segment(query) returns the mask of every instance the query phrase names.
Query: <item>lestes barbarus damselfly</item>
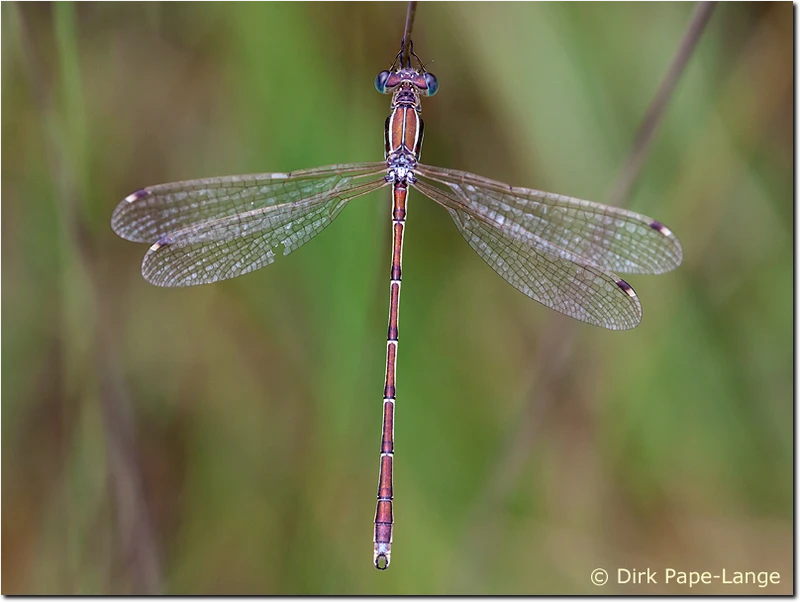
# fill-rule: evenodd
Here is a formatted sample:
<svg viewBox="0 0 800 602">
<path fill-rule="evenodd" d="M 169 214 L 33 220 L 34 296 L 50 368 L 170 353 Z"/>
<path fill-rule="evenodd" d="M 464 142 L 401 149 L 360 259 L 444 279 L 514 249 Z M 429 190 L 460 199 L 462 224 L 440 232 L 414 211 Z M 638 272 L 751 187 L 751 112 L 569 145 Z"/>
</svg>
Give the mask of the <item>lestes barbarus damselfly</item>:
<svg viewBox="0 0 800 602">
<path fill-rule="evenodd" d="M 198 285 L 236 277 L 273 263 L 278 252 L 288 255 L 326 228 L 352 199 L 384 187 L 392 187 L 392 247 L 389 315 L 377 508 L 374 525 L 374 565 L 384 570 L 390 563 L 392 526 L 395 383 L 402 256 L 408 190 L 411 186 L 444 207 L 469 245 L 504 279 L 527 296 L 551 308 L 582 321 L 613 330 L 633 329 L 641 320 L 641 305 L 632 287 L 614 273 L 659 274 L 676 268 L 682 260 L 681 244 L 663 223 L 627 210 L 532 189 L 518 188 L 470 173 L 419 163 L 423 134 L 420 98 L 435 95 L 439 83 L 405 45 L 389 69 L 379 73 L 374 84 L 380 93 L 392 94 L 391 111 L 385 123 L 385 162 L 343 164 L 291 172 L 210 178 L 151 186 L 132 193 L 117 206 L 112 217 L 112 230 L 127 240 L 152 244 L 143 259 L 142 273 L 149 282 L 166 287 Z"/>
</svg>

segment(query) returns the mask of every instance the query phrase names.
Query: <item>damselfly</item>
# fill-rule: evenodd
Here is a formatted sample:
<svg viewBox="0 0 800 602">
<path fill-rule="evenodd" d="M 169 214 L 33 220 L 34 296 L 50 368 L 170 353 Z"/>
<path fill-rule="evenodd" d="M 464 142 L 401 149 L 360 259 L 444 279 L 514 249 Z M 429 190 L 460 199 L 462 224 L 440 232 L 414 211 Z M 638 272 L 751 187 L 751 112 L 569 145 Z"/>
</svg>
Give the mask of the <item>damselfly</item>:
<svg viewBox="0 0 800 602">
<path fill-rule="evenodd" d="M 682 258 L 681 244 L 672 232 L 660 222 L 630 211 L 542 191 L 515 187 L 466 172 L 419 164 L 423 135 L 420 98 L 434 95 L 439 87 L 435 76 L 426 70 L 415 53 L 400 51 L 390 69 L 379 73 L 374 83 L 379 93 L 392 94 L 391 111 L 385 123 L 385 161 L 337 165 L 291 172 L 208 178 L 147 187 L 130 194 L 114 210 L 111 228 L 124 239 L 152 244 L 143 259 L 142 273 L 147 281 L 163 287 L 192 286 L 236 277 L 272 263 L 278 254 L 288 255 L 318 234 L 338 216 L 351 199 L 388 186 L 392 193 L 392 244 L 389 315 L 378 494 L 374 528 L 374 565 L 381 570 L 389 566 L 393 531 L 393 469 L 395 388 L 402 253 L 408 191 L 411 186 L 444 207 L 469 245 L 505 280 L 529 297 L 561 313 L 609 330 L 633 329 L 641 320 L 641 305 L 632 287 L 614 272 L 656 274 L 676 269 Z"/>
</svg>

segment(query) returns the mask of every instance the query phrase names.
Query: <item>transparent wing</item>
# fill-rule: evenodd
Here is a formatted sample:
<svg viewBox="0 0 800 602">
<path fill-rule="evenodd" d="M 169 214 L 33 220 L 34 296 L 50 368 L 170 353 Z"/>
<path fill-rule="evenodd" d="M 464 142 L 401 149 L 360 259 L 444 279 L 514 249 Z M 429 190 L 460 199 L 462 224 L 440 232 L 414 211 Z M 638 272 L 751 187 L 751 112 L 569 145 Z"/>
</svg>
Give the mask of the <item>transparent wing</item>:
<svg viewBox="0 0 800 602">
<path fill-rule="evenodd" d="M 524 294 L 550 308 L 582 321 L 613 330 L 625 330 L 635 327 L 640 322 L 642 313 L 638 298 L 629 284 L 612 273 L 589 262 L 520 228 L 514 229 L 502 228 L 485 217 L 478 216 L 460 207 L 452 194 L 418 180 L 412 185 L 424 194 L 446 207 L 460 232 L 471 246 L 499 275 Z"/>
<path fill-rule="evenodd" d="M 330 167 L 282 174 L 265 174 L 204 179 L 149 187 L 133 193 L 118 206 L 112 218 L 112 228 L 121 236 L 130 240 L 154 243 L 145 255 L 142 267 L 143 276 L 151 283 L 161 286 L 186 286 L 214 282 L 247 273 L 272 263 L 278 250 L 287 255 L 315 236 L 335 219 L 349 200 L 387 185 L 383 177 L 365 180 L 366 176 L 374 176 L 385 170 L 384 162 Z"/>
<path fill-rule="evenodd" d="M 670 271 L 680 265 L 682 258 L 682 248 L 678 239 L 666 226 L 651 218 L 623 209 L 592 202 L 536 190 L 515 187 L 465 172 L 418 164 L 414 172 L 448 187 L 460 209 L 488 221 L 511 236 L 527 236 L 549 243 L 582 258 L 586 262 L 603 269 L 625 273 L 641 273 L 656 274 Z"/>
<path fill-rule="evenodd" d="M 166 235 L 201 223 L 271 206 L 293 203 L 343 185 L 354 179 L 379 173 L 386 168 L 385 162 L 328 166 L 286 173 L 272 173 L 208 178 L 157 185 L 138 190 L 119 203 L 112 216 L 111 227 L 120 237 L 136 242 L 152 243 Z"/>
</svg>

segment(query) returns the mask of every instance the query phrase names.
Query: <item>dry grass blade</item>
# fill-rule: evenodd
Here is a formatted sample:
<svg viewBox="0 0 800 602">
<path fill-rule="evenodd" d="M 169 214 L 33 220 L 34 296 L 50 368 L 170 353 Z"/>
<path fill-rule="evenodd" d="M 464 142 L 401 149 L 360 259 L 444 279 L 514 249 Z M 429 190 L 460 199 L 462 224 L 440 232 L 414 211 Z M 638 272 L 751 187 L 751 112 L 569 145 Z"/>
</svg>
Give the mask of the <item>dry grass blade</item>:
<svg viewBox="0 0 800 602">
<path fill-rule="evenodd" d="M 646 160 L 649 148 L 672 95 L 716 6 L 716 2 L 699 2 L 695 8 L 686 31 L 671 64 L 645 114 L 639 127 L 628 156 L 607 203 L 618 207 L 627 204 L 634 185 Z"/>
<path fill-rule="evenodd" d="M 77 273 L 83 275 L 83 314 L 93 350 L 91 372 L 96 375 L 96 381 L 85 384 L 82 396 L 89 398 L 96 390 L 99 394 L 106 439 L 108 480 L 114 495 L 117 532 L 121 545 L 120 558 L 112 559 L 124 563 L 127 569 L 130 589 L 136 593 L 156 594 L 161 590 L 161 572 L 154 536 L 141 485 L 141 470 L 134 453 L 134 431 L 128 397 L 122 381 L 119 355 L 106 310 L 107 305 L 97 275 L 97 258 L 90 243 L 91 236 L 85 223 L 79 200 L 81 196 L 80 176 L 71 171 L 72 161 L 81 162 L 79 143 L 66 147 L 67 130 L 80 130 L 81 117 L 74 114 L 84 111 L 77 82 L 67 80 L 78 75 L 78 59 L 75 14 L 69 6 L 61 5 L 54 10 L 53 16 L 61 57 L 60 81 L 56 84 L 50 83 L 26 19 L 27 12 L 19 8 L 16 12 L 20 33 L 20 41 L 26 62 L 26 73 L 40 114 L 46 116 L 43 125 L 46 135 L 47 161 L 58 199 L 61 221 L 64 225 L 64 261 L 75 264 Z M 69 336 L 62 336 L 61 355 L 76 354 Z M 74 437 L 77 430 L 68 425 Z M 86 132 L 76 132 L 84 138 Z"/>
<path fill-rule="evenodd" d="M 407 12 L 403 36 L 402 38 L 403 58 L 403 64 L 408 65 L 410 61 L 411 44 L 410 43 L 416 10 L 417 2 L 413 0 L 408 3 Z"/>
</svg>

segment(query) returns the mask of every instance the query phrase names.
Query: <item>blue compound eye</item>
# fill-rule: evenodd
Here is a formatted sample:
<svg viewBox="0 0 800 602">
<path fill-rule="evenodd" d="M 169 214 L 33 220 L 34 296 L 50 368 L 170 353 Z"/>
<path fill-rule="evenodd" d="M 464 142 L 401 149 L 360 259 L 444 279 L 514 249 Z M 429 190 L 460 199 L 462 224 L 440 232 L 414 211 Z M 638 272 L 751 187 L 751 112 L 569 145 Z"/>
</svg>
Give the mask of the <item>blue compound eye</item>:
<svg viewBox="0 0 800 602">
<path fill-rule="evenodd" d="M 424 79 L 427 85 L 427 96 L 433 96 L 438 90 L 438 80 L 433 74 L 429 73 L 424 73 Z"/>
<path fill-rule="evenodd" d="M 375 79 L 375 86 L 378 92 L 383 94 L 387 93 L 386 86 L 387 81 L 392 72 L 384 70 L 377 75 Z"/>
</svg>

